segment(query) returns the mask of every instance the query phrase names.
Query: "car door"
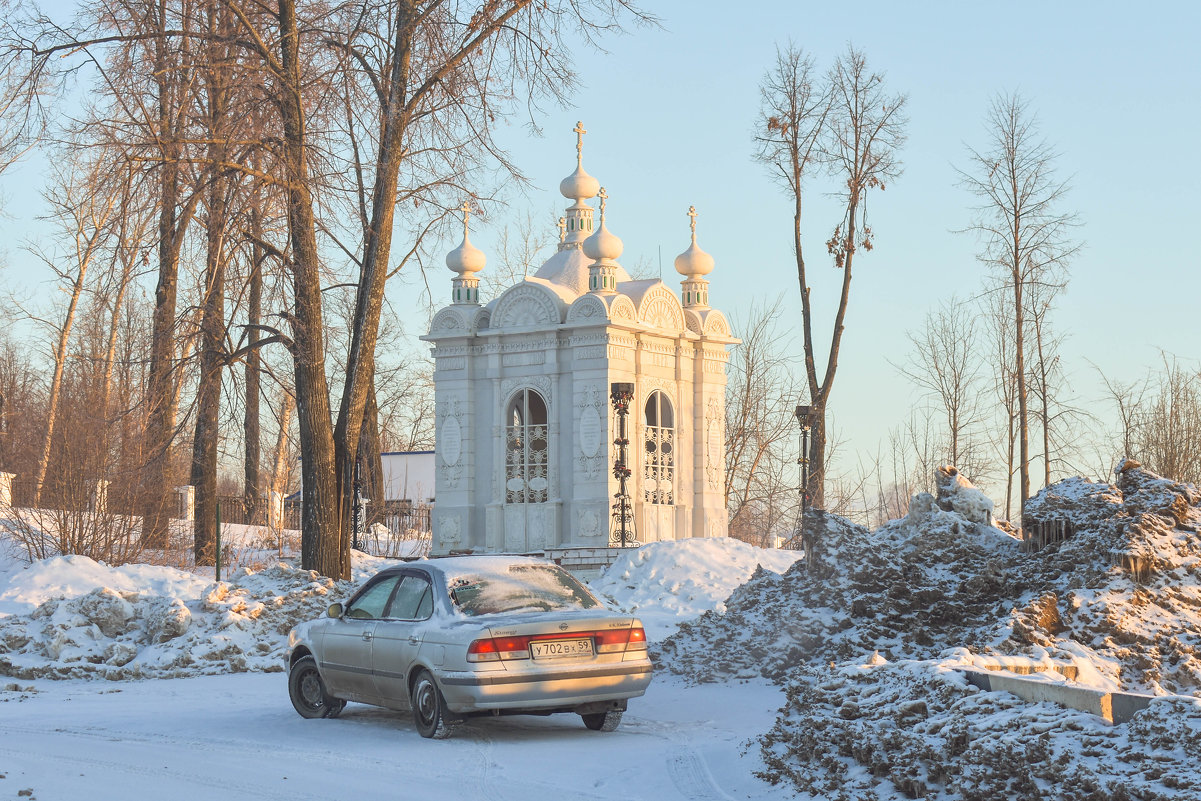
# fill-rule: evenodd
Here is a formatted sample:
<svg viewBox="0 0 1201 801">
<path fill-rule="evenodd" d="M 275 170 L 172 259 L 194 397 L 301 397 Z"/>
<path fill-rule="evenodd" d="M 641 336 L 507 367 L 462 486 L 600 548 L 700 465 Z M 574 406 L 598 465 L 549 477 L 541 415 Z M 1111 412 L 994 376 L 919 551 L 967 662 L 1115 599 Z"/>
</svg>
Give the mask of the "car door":
<svg viewBox="0 0 1201 801">
<path fill-rule="evenodd" d="M 377 623 L 372 652 L 372 666 L 376 691 L 383 705 L 399 709 L 407 709 L 410 703 L 407 677 L 421 647 L 433 610 L 433 591 L 429 576 L 420 570 L 405 573 L 394 594 L 385 619 Z"/>
<path fill-rule="evenodd" d="M 330 693 L 340 698 L 378 704 L 379 699 L 371 673 L 373 642 L 379 621 L 383 618 L 389 602 L 401 579 L 401 575 L 394 574 L 374 579 L 348 603 L 341 618 L 330 621 L 323 638 L 321 669 Z"/>
</svg>

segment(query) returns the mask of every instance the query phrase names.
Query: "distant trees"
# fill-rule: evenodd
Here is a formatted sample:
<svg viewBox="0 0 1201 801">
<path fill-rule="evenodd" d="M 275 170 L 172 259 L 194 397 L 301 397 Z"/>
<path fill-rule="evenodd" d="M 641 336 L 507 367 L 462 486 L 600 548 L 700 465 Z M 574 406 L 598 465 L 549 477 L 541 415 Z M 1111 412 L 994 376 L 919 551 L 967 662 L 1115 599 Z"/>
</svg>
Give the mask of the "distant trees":
<svg viewBox="0 0 1201 801">
<path fill-rule="evenodd" d="M 729 535 L 761 547 L 775 547 L 772 535 L 791 529 L 796 524 L 799 502 L 796 466 L 797 427 L 793 412 L 798 390 L 789 357 L 779 346 L 780 303 L 779 299 L 771 305 L 752 306 L 744 319 L 733 318 L 733 322 L 743 339 L 731 355 L 726 393 L 724 499 L 729 515 Z"/>
<path fill-rule="evenodd" d="M 969 149 L 969 168 L 958 171 L 963 185 L 979 200 L 969 230 L 976 233 L 982 246 L 977 258 L 994 272 L 995 291 L 1005 296 L 1003 325 L 1004 357 L 1011 362 L 999 368 L 1012 371 L 1013 431 L 1018 451 L 1019 503 L 1023 504 L 1031 495 L 1031 422 L 1039 412 L 1032 409 L 1031 386 L 1042 387 L 1041 407 L 1044 433 L 1051 426 L 1049 380 L 1054 357 L 1048 353 L 1051 343 L 1046 336 L 1046 313 L 1057 287 L 1063 286 L 1063 271 L 1080 246 L 1072 237 L 1072 229 L 1077 223 L 1075 215 L 1060 209 L 1068 185 L 1054 176 L 1055 151 L 1040 137 L 1036 120 L 1025 101 L 1015 94 L 996 96 L 987 115 L 988 143 L 983 149 Z M 1049 435 L 1045 439 L 1049 451 Z"/>
<path fill-rule="evenodd" d="M 793 208 L 793 244 L 801 302 L 805 368 L 812 427 L 809 461 L 811 473 L 808 491 L 813 506 L 825 506 L 827 414 L 838 366 L 856 255 L 872 249 L 874 241 L 867 214 L 869 192 L 881 189 L 901 172 L 897 152 L 905 141 L 905 96 L 887 91 L 882 74 L 869 70 L 864 54 L 849 46 L 823 77 L 816 74 L 812 59 L 792 45 L 777 51 L 777 59 L 760 84 L 761 106 L 755 132 L 756 156 L 785 190 Z M 803 217 L 806 183 L 816 169 L 822 171 L 835 183 L 843 215 L 824 245 L 841 277 L 828 348 L 823 355 L 815 342 L 811 279 L 803 248 Z"/>
<path fill-rule="evenodd" d="M 1120 429 L 1121 453 L 1112 454 L 1111 458 L 1126 456 L 1134 458 L 1161 475 L 1180 481 L 1201 484 L 1201 369 L 1184 365 L 1179 360 L 1164 355 L 1162 368 L 1151 372 L 1141 380 L 1125 383 L 1104 378 L 1108 394 L 1118 413 Z"/>
</svg>

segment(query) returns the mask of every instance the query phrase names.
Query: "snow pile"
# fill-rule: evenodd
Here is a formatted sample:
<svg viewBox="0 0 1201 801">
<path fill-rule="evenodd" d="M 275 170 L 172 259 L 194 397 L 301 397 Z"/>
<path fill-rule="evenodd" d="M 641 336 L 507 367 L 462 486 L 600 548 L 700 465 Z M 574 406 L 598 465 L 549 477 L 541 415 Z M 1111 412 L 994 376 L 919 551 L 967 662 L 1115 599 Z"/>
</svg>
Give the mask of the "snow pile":
<svg viewBox="0 0 1201 801">
<path fill-rule="evenodd" d="M 1072 479 L 1049 487 L 1030 503 L 1028 514 L 1069 519 L 1074 533 L 1065 542 L 1028 554 L 1017 540 L 979 517 L 979 505 L 968 504 L 977 520 L 964 516 L 957 494 L 976 491 L 962 480 L 937 498 L 918 495 L 908 516 L 872 532 L 833 516 L 825 517 L 814 565 L 797 564 L 782 576 L 760 572 L 728 598 L 725 612 L 706 613 L 663 643 L 661 657 L 667 667 L 697 682 L 762 675 L 782 681 L 793 668 L 859 660 L 876 650 L 888 659 L 932 659 L 960 645 L 978 653 L 1035 655 L 1079 664 L 1101 684 L 1157 694 L 1194 691 L 1201 686 L 1201 498 L 1192 487 L 1168 481 L 1135 466 L 1122 473 L 1117 487 Z"/>
<path fill-rule="evenodd" d="M 37 562 L 25 569 L 12 572 L 0 593 L 0 614 L 28 614 L 45 601 L 58 597 L 75 597 L 101 587 L 107 587 L 118 592 L 137 592 L 154 595 L 192 600 L 201 598 L 212 581 L 196 574 L 170 567 L 141 564 L 130 564 L 113 568 L 81 555 L 54 557 Z"/>
<path fill-rule="evenodd" d="M 227 582 L 206 582 L 189 572 L 136 564 L 114 569 L 80 556 L 60 557 L 39 562 L 12 577 L 4 596 L 38 604 L 30 614 L 0 618 L 0 674 L 23 678 L 91 678 L 120 679 L 187 676 L 249 671 L 282 671 L 289 630 L 298 622 L 320 616 L 331 602 L 348 597 L 358 583 L 388 562 L 355 552 L 353 582 L 339 582 L 281 563 L 260 572 L 241 569 Z"/>
<path fill-rule="evenodd" d="M 609 606 L 638 615 L 648 630 L 652 643 L 672 632 L 677 624 L 710 610 L 724 611 L 724 602 L 733 590 L 748 580 L 760 566 L 776 573 L 782 573 L 801 557 L 798 551 L 761 549 L 735 539 L 713 538 L 652 543 L 623 554 L 599 577 L 591 582 L 591 588 L 607 600 Z"/>
<path fill-rule="evenodd" d="M 798 791 L 832 799 L 884 798 L 932 798 L 988 801 L 1003 798 L 1118 801 L 1201 797 L 1201 777 L 1195 767 L 1201 760 L 1201 699 L 1175 696 L 1158 699 L 1126 725 L 1112 726 L 1095 716 L 1049 704 L 1029 704 L 1007 693 L 984 692 L 967 684 L 951 659 L 801 670 L 786 686 L 787 702 L 775 726 L 760 741 L 766 769 L 760 775 L 772 783 L 788 783 Z"/>
</svg>

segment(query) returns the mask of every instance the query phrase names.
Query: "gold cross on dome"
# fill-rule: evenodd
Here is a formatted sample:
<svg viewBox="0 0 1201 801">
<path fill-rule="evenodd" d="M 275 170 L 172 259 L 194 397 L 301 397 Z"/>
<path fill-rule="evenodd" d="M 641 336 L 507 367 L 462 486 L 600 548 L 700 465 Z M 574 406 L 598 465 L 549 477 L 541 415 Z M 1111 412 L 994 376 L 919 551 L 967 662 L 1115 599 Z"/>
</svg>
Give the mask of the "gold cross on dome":
<svg viewBox="0 0 1201 801">
<path fill-rule="evenodd" d="M 601 187 L 597 196 L 600 198 L 600 212 L 603 223 L 606 201 L 608 196 L 604 187 Z"/>
<path fill-rule="evenodd" d="M 560 217 L 558 221 L 559 235 L 559 239 L 560 243 L 565 242 L 566 230 L 566 222 L 565 217 Z"/>
<path fill-rule="evenodd" d="M 573 132 L 577 133 L 577 160 L 578 164 L 582 164 L 582 138 L 585 133 L 587 133 L 583 126 L 582 121 L 577 121 L 577 126 L 573 128 Z"/>
<path fill-rule="evenodd" d="M 698 215 L 695 209 L 695 206 L 690 206 L 689 210 L 686 215 L 690 217 L 690 225 L 693 241 L 696 239 L 696 218 Z"/>
</svg>

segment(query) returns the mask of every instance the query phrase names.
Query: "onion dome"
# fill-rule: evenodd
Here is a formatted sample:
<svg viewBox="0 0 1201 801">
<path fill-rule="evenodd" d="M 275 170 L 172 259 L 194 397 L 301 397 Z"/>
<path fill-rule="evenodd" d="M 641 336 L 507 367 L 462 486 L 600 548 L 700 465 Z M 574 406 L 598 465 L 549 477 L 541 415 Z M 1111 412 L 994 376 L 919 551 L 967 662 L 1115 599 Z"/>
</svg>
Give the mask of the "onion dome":
<svg viewBox="0 0 1201 801">
<path fill-rule="evenodd" d="M 605 224 L 605 205 L 608 197 L 603 187 L 599 189 L 600 205 L 600 221 L 598 229 L 584 241 L 582 247 L 586 256 L 598 262 L 614 261 L 621 256 L 624 246 L 621 239 L 609 231 Z"/>
<path fill-rule="evenodd" d="M 596 196 L 600 188 L 599 181 L 585 171 L 582 166 L 582 135 L 587 132 L 583 127 L 582 122 L 577 122 L 577 126 L 573 130 L 577 135 L 577 167 L 573 173 L 560 182 L 560 192 L 566 198 L 580 201 Z"/>
<path fill-rule="evenodd" d="M 470 243 L 468 234 L 470 207 L 469 203 L 465 202 L 462 208 L 464 215 L 464 233 L 462 243 L 456 248 L 448 253 L 445 260 L 448 268 L 461 276 L 477 273 L 485 267 L 486 257 L 484 253 Z"/>
<path fill-rule="evenodd" d="M 715 262 L 712 256 L 701 249 L 697 244 L 696 231 L 696 221 L 697 213 L 694 206 L 690 206 L 688 215 L 691 219 L 691 243 L 688 249 L 676 257 L 674 264 L 676 271 L 682 275 L 689 277 L 699 277 L 709 274 L 714 268 Z"/>
</svg>

